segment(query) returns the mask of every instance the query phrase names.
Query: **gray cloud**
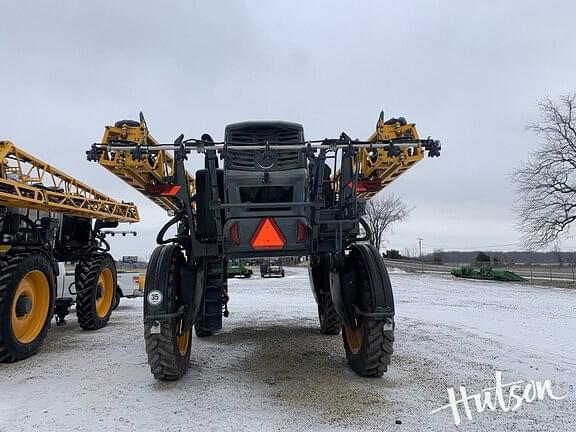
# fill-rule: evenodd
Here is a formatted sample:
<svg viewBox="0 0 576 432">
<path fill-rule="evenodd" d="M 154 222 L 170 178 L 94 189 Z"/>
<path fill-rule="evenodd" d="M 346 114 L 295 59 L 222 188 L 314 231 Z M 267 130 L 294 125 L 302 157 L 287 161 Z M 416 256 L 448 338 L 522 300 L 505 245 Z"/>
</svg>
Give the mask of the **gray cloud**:
<svg viewBox="0 0 576 432">
<path fill-rule="evenodd" d="M 389 188 L 416 208 L 410 220 L 389 236 L 388 246 L 401 248 L 416 245 L 415 237 L 424 237 L 427 244 L 463 247 L 488 244 L 513 244 L 519 241 L 510 210 L 514 197 L 508 173 L 538 142 L 523 126 L 536 115 L 536 100 L 574 90 L 576 64 L 573 19 L 576 7 L 568 2 L 458 2 L 454 1 L 382 2 L 178 1 L 166 3 L 126 1 L 60 2 L 0 1 L 3 22 L 0 32 L 1 78 L 0 137 L 15 141 L 18 145 L 117 198 L 135 201 L 140 207 L 143 221 L 138 228 L 142 233 L 137 242 L 116 242 L 116 254 L 135 254 L 153 247 L 153 236 L 165 218 L 163 212 L 96 165 L 85 162 L 84 151 L 101 136 L 105 124 L 145 112 L 154 136 L 165 142 L 182 132 L 191 137 L 207 132 L 221 139 L 225 123 L 250 119 L 283 119 L 303 122 L 308 137 L 337 136 L 343 129 L 356 138 L 369 136 L 381 108 L 390 116 L 403 115 L 416 122 L 422 135 L 443 139 L 444 152 L 440 159 L 426 160 Z M 196 157 L 190 165 L 192 170 L 201 163 Z"/>
</svg>

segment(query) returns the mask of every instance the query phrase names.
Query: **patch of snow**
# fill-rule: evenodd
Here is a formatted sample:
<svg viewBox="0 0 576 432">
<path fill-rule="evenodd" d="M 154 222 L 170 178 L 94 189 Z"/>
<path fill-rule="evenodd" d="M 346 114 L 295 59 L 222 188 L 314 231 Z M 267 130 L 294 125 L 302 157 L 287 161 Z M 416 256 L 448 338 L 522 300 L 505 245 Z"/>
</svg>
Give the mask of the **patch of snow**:
<svg viewBox="0 0 576 432">
<path fill-rule="evenodd" d="M 16 364 L 0 364 L 0 432 L 19 430 L 138 431 L 177 430 L 228 431 L 313 430 L 321 431 L 392 430 L 418 431 L 455 430 L 450 411 L 430 415 L 430 411 L 447 403 L 446 387 L 464 385 L 471 394 L 493 384 L 495 370 L 502 370 L 506 380 L 552 379 L 555 392 L 570 395 L 562 401 L 545 401 L 523 405 L 518 411 L 481 413 L 471 422 L 464 420 L 460 430 L 487 431 L 517 430 L 576 431 L 576 291 L 491 282 L 479 282 L 440 276 L 391 272 L 397 310 L 395 351 L 391 367 L 381 380 L 359 378 L 347 367 L 341 336 L 324 336 L 318 333 L 317 310 L 308 282 L 307 269 L 286 267 L 287 277 L 278 279 L 254 277 L 230 280 L 230 318 L 224 320 L 224 330 L 211 338 L 194 339 L 189 373 L 179 382 L 155 382 L 149 370 L 143 344 L 142 299 L 123 300 L 106 328 L 93 332 L 81 331 L 72 315 L 66 327 L 52 327 L 39 354 Z"/>
</svg>

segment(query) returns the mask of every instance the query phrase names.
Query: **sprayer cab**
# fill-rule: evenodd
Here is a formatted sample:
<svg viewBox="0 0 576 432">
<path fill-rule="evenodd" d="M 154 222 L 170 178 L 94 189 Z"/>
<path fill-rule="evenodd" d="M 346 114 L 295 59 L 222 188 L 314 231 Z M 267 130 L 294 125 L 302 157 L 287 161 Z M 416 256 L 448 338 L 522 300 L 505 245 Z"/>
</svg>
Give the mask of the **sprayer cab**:
<svg viewBox="0 0 576 432">
<path fill-rule="evenodd" d="M 286 122 L 244 122 L 228 125 L 225 130 L 225 140 L 231 144 L 239 146 L 262 145 L 277 143 L 296 147 L 292 149 L 277 149 L 270 146 L 262 151 L 245 149 L 229 150 L 224 160 L 224 169 L 221 175 L 223 185 L 222 207 L 224 247 L 230 256 L 266 257 L 277 255 L 298 255 L 305 254 L 309 246 L 307 233 L 308 227 L 310 194 L 305 151 L 297 146 L 304 141 L 303 127 L 299 124 Z"/>
</svg>

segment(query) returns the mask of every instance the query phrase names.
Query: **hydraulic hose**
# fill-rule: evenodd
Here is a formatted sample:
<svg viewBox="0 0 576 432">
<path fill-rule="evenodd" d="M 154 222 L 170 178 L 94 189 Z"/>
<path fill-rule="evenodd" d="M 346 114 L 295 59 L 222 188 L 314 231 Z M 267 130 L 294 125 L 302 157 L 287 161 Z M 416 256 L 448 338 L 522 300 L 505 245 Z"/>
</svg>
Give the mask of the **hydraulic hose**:
<svg viewBox="0 0 576 432">
<path fill-rule="evenodd" d="M 361 217 L 359 218 L 360 226 L 361 224 L 365 231 L 365 236 L 360 238 L 355 239 L 358 241 L 368 241 L 372 243 L 373 234 L 371 229 L 365 219 Z"/>
<path fill-rule="evenodd" d="M 182 214 L 178 213 L 163 226 L 159 232 L 156 238 L 157 244 L 162 245 L 176 242 L 177 244 L 178 240 L 176 238 L 164 239 L 164 236 L 169 228 L 179 222 L 182 218 Z"/>
</svg>

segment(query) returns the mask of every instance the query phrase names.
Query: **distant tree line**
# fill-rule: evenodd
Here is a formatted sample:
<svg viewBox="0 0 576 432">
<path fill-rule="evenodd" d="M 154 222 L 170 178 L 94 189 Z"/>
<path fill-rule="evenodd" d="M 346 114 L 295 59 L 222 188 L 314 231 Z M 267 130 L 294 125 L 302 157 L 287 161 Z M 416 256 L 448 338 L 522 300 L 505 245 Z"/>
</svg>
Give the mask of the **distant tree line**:
<svg viewBox="0 0 576 432">
<path fill-rule="evenodd" d="M 433 251 L 435 252 L 423 255 L 423 261 L 437 263 L 447 263 L 452 264 L 456 263 L 469 264 L 490 264 L 494 265 L 503 264 L 531 264 L 551 264 L 576 263 L 576 252 L 563 252 L 559 251 L 541 252 L 518 251 L 516 252 L 479 251 L 461 252 L 463 251 Z"/>
<path fill-rule="evenodd" d="M 522 251 L 514 252 L 484 251 L 448 251 L 436 250 L 431 253 L 423 254 L 422 258 L 423 262 L 441 264 L 469 264 L 492 265 L 517 264 L 576 264 L 576 252 L 562 252 L 557 250 L 548 252 L 526 252 Z M 395 249 L 388 249 L 383 254 L 384 257 L 390 259 L 401 259 L 418 260 L 419 257 L 407 251 L 403 253 Z"/>
</svg>

